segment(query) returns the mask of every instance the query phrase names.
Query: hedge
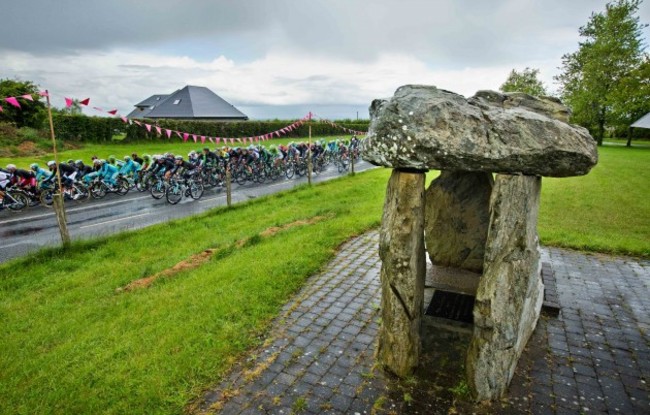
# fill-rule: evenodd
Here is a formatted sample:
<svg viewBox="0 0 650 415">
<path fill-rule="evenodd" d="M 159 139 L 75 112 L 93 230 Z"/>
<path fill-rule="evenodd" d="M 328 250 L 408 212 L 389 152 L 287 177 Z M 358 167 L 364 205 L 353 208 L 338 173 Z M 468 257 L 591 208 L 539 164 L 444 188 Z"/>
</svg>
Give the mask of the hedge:
<svg viewBox="0 0 650 415">
<path fill-rule="evenodd" d="M 57 139 L 65 141 L 86 142 L 110 142 L 115 134 L 127 133 L 125 140 L 131 141 L 152 140 L 161 139 L 154 129 L 149 134 L 144 127 L 134 125 L 126 125 L 120 118 L 91 117 L 80 115 L 70 115 L 56 114 L 53 119 Z M 143 122 L 173 130 L 214 137 L 246 137 L 266 134 L 275 131 L 292 124 L 295 120 L 251 121 L 233 122 L 199 121 L 160 120 L 143 120 Z M 312 121 L 312 136 L 328 136 L 332 135 L 345 136 L 350 134 L 325 122 Z M 370 120 L 344 120 L 335 122 L 340 126 L 357 131 L 367 131 Z M 308 126 L 304 125 L 282 136 L 297 137 L 306 137 L 308 133 Z"/>
<path fill-rule="evenodd" d="M 213 137 L 247 137 L 261 135 L 276 131 L 291 124 L 296 120 L 251 121 L 231 122 L 197 121 L 163 120 L 144 120 L 142 121 L 166 129 Z M 161 138 L 153 128 L 149 134 L 144 127 L 133 124 L 127 127 L 126 141 L 155 140 Z M 346 136 L 351 134 L 324 122 L 312 121 L 312 136 Z M 343 127 L 357 131 L 367 131 L 369 124 L 368 120 L 351 121 L 345 120 L 335 123 Z M 308 125 L 304 124 L 296 129 L 283 135 L 285 137 L 306 137 L 308 133 Z"/>
<path fill-rule="evenodd" d="M 82 115 L 68 115 L 57 114 L 53 118 L 55 132 L 57 139 L 65 141 L 90 142 L 111 142 L 113 135 L 126 132 L 126 126 L 121 119 L 117 118 L 90 117 Z"/>
</svg>

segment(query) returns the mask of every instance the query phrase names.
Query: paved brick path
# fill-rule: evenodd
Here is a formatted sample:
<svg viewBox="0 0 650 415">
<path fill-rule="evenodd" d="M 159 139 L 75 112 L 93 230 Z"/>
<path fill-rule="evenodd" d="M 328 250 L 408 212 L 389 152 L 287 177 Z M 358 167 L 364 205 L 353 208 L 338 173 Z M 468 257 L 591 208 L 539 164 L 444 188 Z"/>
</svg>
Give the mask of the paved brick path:
<svg viewBox="0 0 650 415">
<path fill-rule="evenodd" d="M 378 233 L 370 232 L 343 245 L 340 252 L 321 274 L 311 277 L 296 299 L 286 306 L 264 348 L 254 355 L 215 390 L 207 395 L 201 409 L 205 412 L 218 412 L 224 414 L 278 414 L 303 413 L 370 414 L 374 406 L 388 413 L 413 413 L 423 407 L 395 397 L 387 388 L 390 383 L 373 365 L 374 344 L 378 328 L 379 284 L 380 262 L 377 253 Z M 479 413 L 590 414 L 595 413 L 650 414 L 650 400 L 648 384 L 650 380 L 650 262 L 602 256 L 587 255 L 559 249 L 543 249 L 542 260 L 550 263 L 555 274 L 562 312 L 559 317 L 542 318 L 519 364 L 506 400 L 491 406 L 461 407 Z M 434 412 L 447 413 L 449 407 L 439 407 Z"/>
</svg>

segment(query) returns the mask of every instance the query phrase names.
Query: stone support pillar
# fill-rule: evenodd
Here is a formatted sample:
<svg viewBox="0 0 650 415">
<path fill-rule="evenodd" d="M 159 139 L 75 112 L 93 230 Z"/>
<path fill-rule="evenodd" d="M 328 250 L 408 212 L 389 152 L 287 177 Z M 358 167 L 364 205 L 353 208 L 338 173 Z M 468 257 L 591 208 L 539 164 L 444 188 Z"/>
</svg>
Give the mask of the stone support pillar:
<svg viewBox="0 0 650 415">
<path fill-rule="evenodd" d="M 377 358 L 384 368 L 396 375 L 403 377 L 411 374 L 417 365 L 421 349 L 420 330 L 423 302 L 425 272 L 424 223 L 424 189 L 425 173 L 402 171 L 395 169 L 392 173 L 387 189 L 380 235 L 379 253 L 382 261 L 381 276 L 382 292 L 381 309 L 382 323 L 380 328 L 377 352 Z"/>
<path fill-rule="evenodd" d="M 474 332 L 467 355 L 466 368 L 469 386 L 478 400 L 496 399 L 504 394 L 514 373 L 519 358 L 539 318 L 543 297 L 543 286 L 540 275 L 539 246 L 536 227 L 538 214 L 541 177 L 497 175 L 490 203 L 491 216 L 485 251 L 484 272 L 479 284 L 474 310 Z"/>
</svg>

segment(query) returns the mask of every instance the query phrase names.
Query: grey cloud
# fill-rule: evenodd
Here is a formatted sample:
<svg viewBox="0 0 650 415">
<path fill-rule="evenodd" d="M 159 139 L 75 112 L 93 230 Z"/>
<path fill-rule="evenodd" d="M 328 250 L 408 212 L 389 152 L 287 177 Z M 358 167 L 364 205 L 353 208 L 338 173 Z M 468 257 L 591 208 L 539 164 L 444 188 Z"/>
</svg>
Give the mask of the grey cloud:
<svg viewBox="0 0 650 415">
<path fill-rule="evenodd" d="M 194 47 L 212 52 L 213 56 L 224 53 L 235 56 L 262 54 L 270 50 L 287 50 L 304 52 L 306 58 L 313 54 L 365 61 L 374 59 L 381 53 L 401 53 L 412 54 L 434 66 L 459 67 L 478 64 L 491 64 L 557 57 L 576 48 L 578 27 L 586 22 L 591 11 L 604 8 L 605 1 L 581 0 L 511 0 L 489 1 L 453 0 L 377 0 L 371 1 L 329 0 L 277 0 L 215 1 L 143 0 L 136 2 L 129 0 L 95 1 L 61 0 L 5 1 L 2 8 L 4 20 L 0 28 L 0 48 L 42 53 L 67 53 L 81 49 L 99 50 L 114 47 L 128 47 L 138 49 L 157 48 L 169 43 L 182 45 L 195 52 Z M 641 12 L 642 21 L 649 21 L 650 13 L 645 7 Z M 565 33 L 565 36 L 548 36 L 555 33 Z"/>
</svg>

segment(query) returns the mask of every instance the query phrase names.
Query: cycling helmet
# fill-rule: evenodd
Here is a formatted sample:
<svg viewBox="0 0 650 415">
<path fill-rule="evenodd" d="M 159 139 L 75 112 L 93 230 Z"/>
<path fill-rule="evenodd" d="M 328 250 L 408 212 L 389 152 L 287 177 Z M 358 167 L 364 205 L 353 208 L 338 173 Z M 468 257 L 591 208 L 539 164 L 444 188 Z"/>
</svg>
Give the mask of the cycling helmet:
<svg viewBox="0 0 650 415">
<path fill-rule="evenodd" d="M 93 163 L 94 165 L 98 165 L 102 164 L 102 162 L 103 160 L 98 159 L 94 159 Z"/>
<path fill-rule="evenodd" d="M 192 151 L 188 153 L 188 157 L 192 158 L 197 156 L 197 152 L 196 151 Z"/>
<path fill-rule="evenodd" d="M 78 159 L 80 160 L 76 160 L 75 163 L 77 165 L 82 165 L 84 164 L 82 160 Z"/>
<path fill-rule="evenodd" d="M 114 155 L 110 155 L 108 158 L 108 162 L 112 164 L 114 164 L 116 160 L 116 159 Z"/>
<path fill-rule="evenodd" d="M 74 164 L 74 160 L 72 159 L 68 159 L 67 162 L 67 164 Z"/>
<path fill-rule="evenodd" d="M 37 163 L 33 163 L 30 165 L 30 169 L 33 170 L 37 170 L 39 168 L 39 164 Z"/>
<path fill-rule="evenodd" d="M 47 162 L 47 166 L 50 167 L 56 166 L 56 162 L 53 160 L 51 160 Z"/>
<path fill-rule="evenodd" d="M 125 155 L 124 158 L 125 161 L 129 161 L 131 160 L 131 156 Z"/>
<path fill-rule="evenodd" d="M 175 160 L 183 160 L 183 157 L 179 155 L 175 157 Z"/>
<path fill-rule="evenodd" d="M 210 151 L 209 147 L 205 147 L 201 150 L 204 151 Z"/>
<path fill-rule="evenodd" d="M 6 167 L 7 170 L 15 170 L 16 168 L 17 167 L 13 164 L 8 164 Z"/>
<path fill-rule="evenodd" d="M 146 161 L 150 161 L 151 158 L 150 155 L 146 154 L 144 155 L 143 156 L 143 160 Z"/>
</svg>

